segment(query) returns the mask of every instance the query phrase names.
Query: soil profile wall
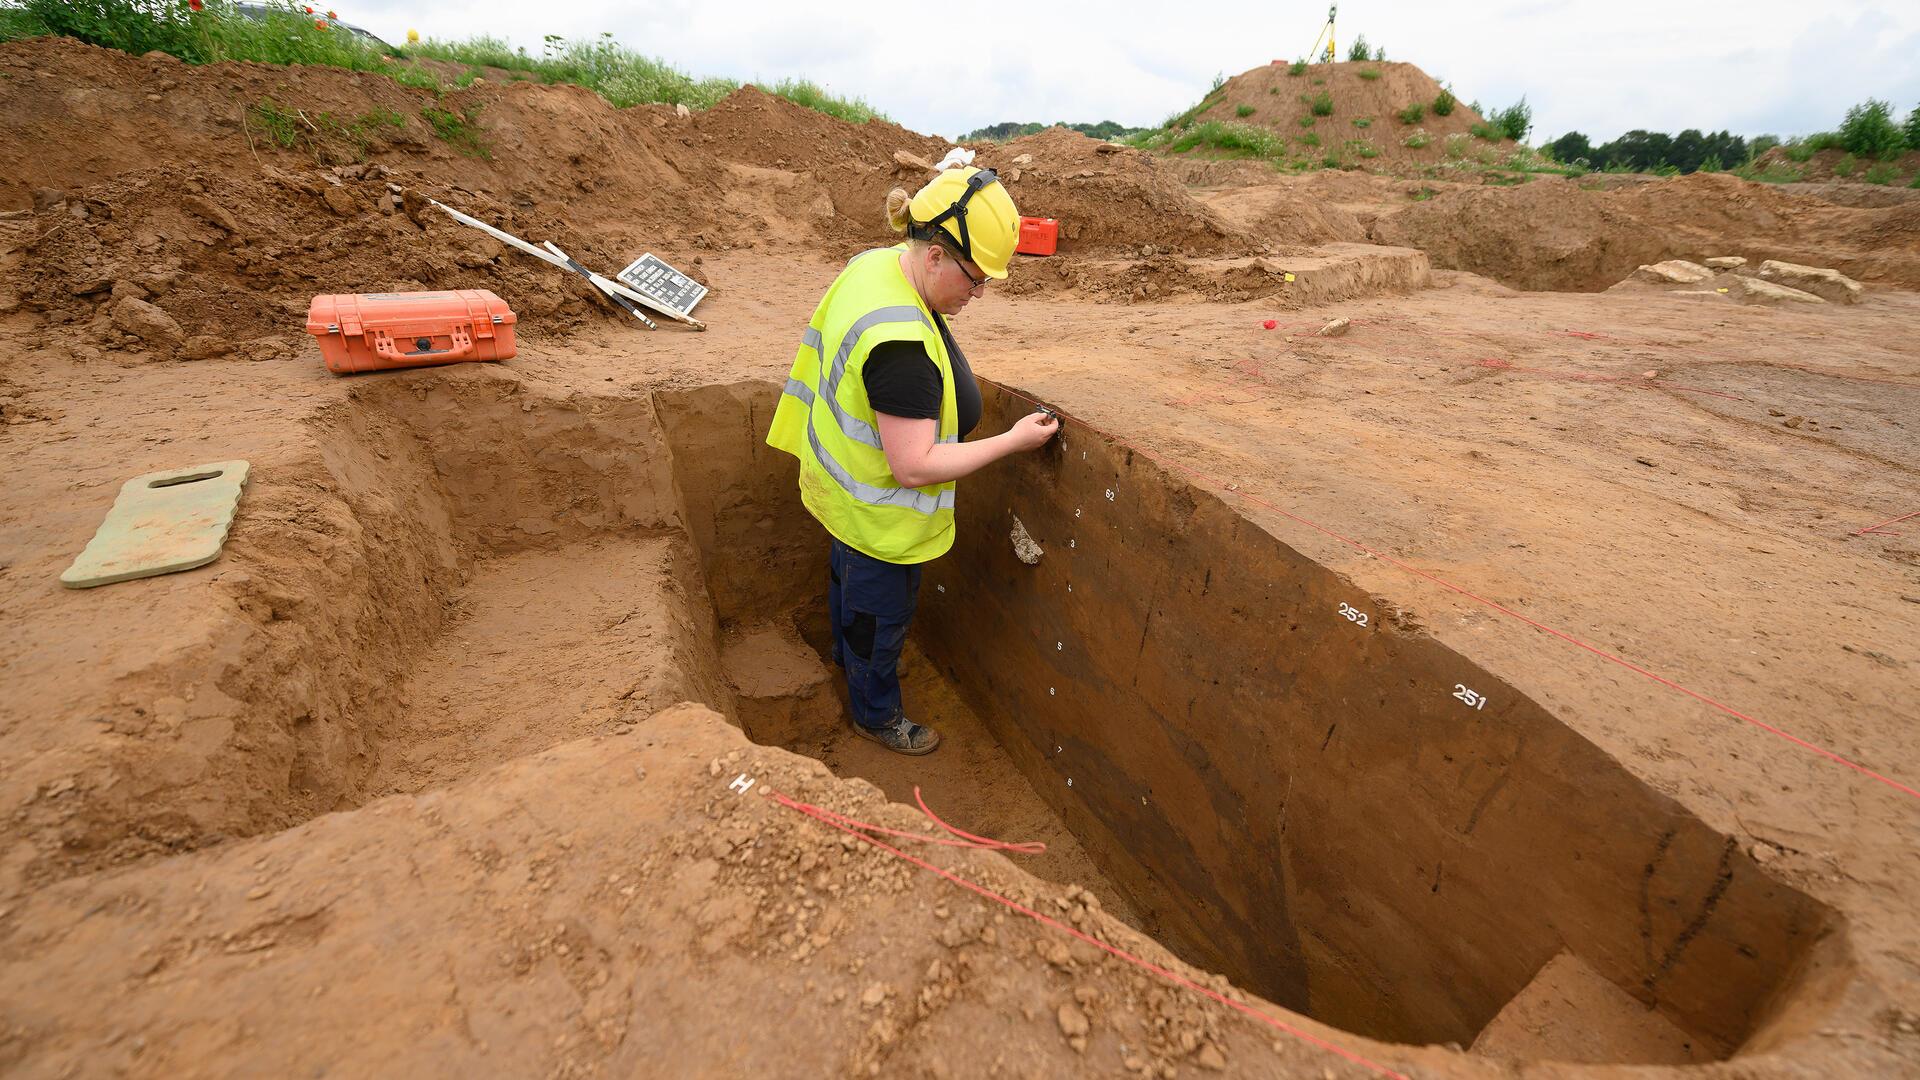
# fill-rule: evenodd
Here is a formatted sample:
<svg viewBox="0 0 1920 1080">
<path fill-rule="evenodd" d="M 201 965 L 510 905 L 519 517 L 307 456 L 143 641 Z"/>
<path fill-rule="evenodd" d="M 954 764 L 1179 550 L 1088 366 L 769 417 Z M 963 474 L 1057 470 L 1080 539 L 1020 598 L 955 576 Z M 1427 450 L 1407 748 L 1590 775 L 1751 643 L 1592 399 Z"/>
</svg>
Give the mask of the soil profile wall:
<svg viewBox="0 0 1920 1080">
<path fill-rule="evenodd" d="M 1465 1045 L 1563 948 L 1721 1055 L 1733 1052 L 1788 998 L 1808 949 L 1834 926 L 1829 909 L 1763 873 L 1730 838 L 1711 829 L 1522 695 L 1199 489 L 1071 424 L 1053 445 L 969 477 L 961 490 L 957 546 L 926 570 L 918 625 L 929 656 L 946 668 L 1033 782 L 1172 948 L 1285 1006 L 1372 1037 Z M 982 431 L 1001 430 L 1029 406 L 988 386 Z M 1046 553 L 1036 566 L 1018 561 L 1009 538 L 1015 515 Z"/>
</svg>

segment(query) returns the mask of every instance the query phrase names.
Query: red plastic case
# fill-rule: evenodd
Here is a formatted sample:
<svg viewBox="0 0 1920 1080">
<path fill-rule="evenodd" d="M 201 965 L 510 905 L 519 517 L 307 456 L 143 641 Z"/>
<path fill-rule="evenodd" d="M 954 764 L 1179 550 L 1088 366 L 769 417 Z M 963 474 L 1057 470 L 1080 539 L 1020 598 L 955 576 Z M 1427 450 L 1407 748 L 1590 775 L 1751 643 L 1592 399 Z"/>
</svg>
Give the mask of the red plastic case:
<svg viewBox="0 0 1920 1080">
<path fill-rule="evenodd" d="M 306 329 L 316 340 L 328 370 L 339 374 L 435 365 L 459 362 L 506 360 L 516 354 L 514 326 L 518 317 L 499 296 L 485 289 L 431 292 L 317 295 L 311 302 Z"/>
<path fill-rule="evenodd" d="M 1056 252 L 1058 226 L 1056 219 L 1028 217 L 1022 216 L 1020 220 L 1019 237 L 1015 252 L 1023 254 L 1045 256 Z"/>
</svg>

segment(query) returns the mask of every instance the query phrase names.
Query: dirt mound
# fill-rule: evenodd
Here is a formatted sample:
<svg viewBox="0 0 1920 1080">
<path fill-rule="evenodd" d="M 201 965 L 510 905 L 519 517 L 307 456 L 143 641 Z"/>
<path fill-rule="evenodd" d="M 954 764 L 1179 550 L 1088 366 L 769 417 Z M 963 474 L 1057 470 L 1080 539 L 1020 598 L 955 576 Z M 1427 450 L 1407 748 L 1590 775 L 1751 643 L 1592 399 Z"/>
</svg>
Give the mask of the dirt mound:
<svg viewBox="0 0 1920 1080">
<path fill-rule="evenodd" d="M 1124 252 L 1149 246 L 1158 253 L 1211 254 L 1257 250 L 1259 243 L 1195 200 L 1165 163 L 1137 150 L 1098 141 L 1058 126 L 1002 144 L 976 144 L 978 164 L 995 168 L 1004 179 L 1022 215 L 1058 218 L 1062 252 Z"/>
<path fill-rule="evenodd" d="M 1851 209 L 1724 174 L 1698 173 L 1611 191 L 1591 191 L 1561 178 L 1547 178 L 1518 186 L 1455 190 L 1380 218 L 1370 232 L 1376 242 L 1421 248 L 1441 267 L 1475 271 L 1520 289 L 1598 290 L 1620 281 L 1638 265 L 1678 257 L 1695 260 L 1733 254 L 1833 267 L 1855 278 L 1901 285 L 1920 283 L 1920 245 L 1913 237 L 1913 204 L 1885 209 Z"/>
<path fill-rule="evenodd" d="M 1452 191 L 1380 219 L 1371 231 L 1375 242 L 1418 248 L 1427 252 L 1438 267 L 1476 271 L 1516 288 L 1543 290 L 1597 290 L 1614 284 L 1636 265 L 1670 257 L 1666 238 L 1565 179 L 1551 178 L 1513 188 L 1469 188 Z"/>
<path fill-rule="evenodd" d="M 1341 62 L 1309 66 L 1301 75 L 1291 75 L 1288 65 L 1274 64 L 1253 69 L 1228 80 L 1206 108 L 1196 114 L 1195 122 L 1216 121 L 1257 125 L 1286 140 L 1290 158 L 1318 161 L 1334 156 L 1347 164 L 1375 167 L 1441 161 L 1449 137 L 1470 138 L 1469 129 L 1482 118 L 1461 102 L 1447 116 L 1434 115 L 1431 108 L 1443 87 L 1414 64 L 1394 62 Z M 1323 93 L 1332 104 L 1329 115 L 1315 115 L 1312 105 Z M 1401 111 L 1419 105 L 1420 116 L 1413 124 L 1400 120 Z"/>
<path fill-rule="evenodd" d="M 427 203 L 428 193 L 393 182 L 384 168 L 357 165 L 291 173 L 270 169 L 264 177 L 230 177 L 215 169 L 172 166 L 127 174 L 42 207 L 16 283 L 23 302 L 65 324 L 86 323 L 88 338 L 108 349 L 136 345 L 197 360 L 239 349 L 258 360 L 281 354 L 302 334 L 308 302 L 315 293 L 485 288 L 508 298 L 523 317 L 539 318 L 548 329 L 567 329 L 596 314 L 626 317 L 598 301 L 588 286 L 450 219 Z M 618 265 L 622 256 L 546 213 L 516 210 L 473 192 L 442 189 L 429 193 L 520 236 L 551 238 L 582 261 L 604 267 Z M 180 328 L 130 326 L 121 303 L 128 298 L 151 305 Z M 698 275 L 699 265 L 680 259 Z"/>
<path fill-rule="evenodd" d="M 902 149 L 936 162 L 948 146 L 944 140 L 916 133 L 890 122 L 878 119 L 862 124 L 850 124 L 747 84 L 709 109 L 693 115 L 692 124 L 713 154 L 726 160 L 764 167 L 837 171 L 853 166 L 892 166 L 891 154 Z"/>
</svg>

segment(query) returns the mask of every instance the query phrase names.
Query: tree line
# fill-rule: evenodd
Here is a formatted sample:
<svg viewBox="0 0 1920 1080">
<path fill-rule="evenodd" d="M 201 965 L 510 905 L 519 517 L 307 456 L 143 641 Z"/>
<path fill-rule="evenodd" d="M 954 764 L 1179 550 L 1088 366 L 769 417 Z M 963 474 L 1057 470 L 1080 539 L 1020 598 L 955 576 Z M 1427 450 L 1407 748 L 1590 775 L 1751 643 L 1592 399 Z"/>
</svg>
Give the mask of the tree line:
<svg viewBox="0 0 1920 1080">
<path fill-rule="evenodd" d="M 1583 164 L 1595 170 L 1664 171 L 1722 171 L 1746 164 L 1784 141 L 1776 135 L 1759 135 L 1749 139 L 1724 130 L 1711 133 L 1689 128 L 1676 135 L 1637 129 L 1596 147 L 1584 134 L 1574 130 L 1541 146 L 1562 164 Z M 1909 150 L 1920 150 L 1920 105 L 1913 108 L 1902 125 L 1896 121 L 1891 103 L 1871 99 L 1848 110 L 1839 129 L 1784 142 L 1790 150 L 1808 153 L 1833 147 L 1861 157 L 1889 159 Z"/>
</svg>

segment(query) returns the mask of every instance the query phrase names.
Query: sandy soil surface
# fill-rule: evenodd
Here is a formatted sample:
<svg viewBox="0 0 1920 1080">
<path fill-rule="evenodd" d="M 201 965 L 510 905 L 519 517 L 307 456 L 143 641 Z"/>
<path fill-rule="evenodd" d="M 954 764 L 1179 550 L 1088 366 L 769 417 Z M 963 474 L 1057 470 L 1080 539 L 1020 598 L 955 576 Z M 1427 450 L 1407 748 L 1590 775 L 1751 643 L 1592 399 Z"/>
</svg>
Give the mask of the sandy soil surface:
<svg viewBox="0 0 1920 1080">
<path fill-rule="evenodd" d="M 515 361 L 339 379 L 325 373 L 293 318 L 320 281 L 349 290 L 418 280 L 451 232 L 376 202 L 386 183 L 444 195 L 403 145 L 376 152 L 393 176 L 347 177 L 290 153 L 257 170 L 239 130 L 149 132 L 136 154 L 101 139 L 92 176 L 40 176 L 12 186 L 0 276 L 0 440 L 16 470 L 0 501 L 0 814 L 0 1063 L 17 1075 L 336 1072 L 1056 1075 L 1069 1071 L 1357 1077 L 1378 1071 L 1242 1012 L 1247 1006 L 1406 1076 L 1626 1076 L 1537 1048 L 1566 1014 L 1530 998 L 1504 1015 L 1533 1025 L 1497 1039 L 1527 1059 L 1379 1042 L 1318 1024 L 1185 966 L 1108 911 L 1131 916 L 938 677 L 915 658 L 912 689 L 955 739 L 923 777 L 834 733 L 792 742 L 807 757 L 747 743 L 727 635 L 770 619 L 806 619 L 815 555 L 775 512 L 789 467 L 757 445 L 766 421 L 754 395 L 784 378 L 804 319 L 897 171 L 873 143 L 849 178 L 770 149 L 762 132 L 704 140 L 642 110 L 607 119 L 566 90 L 484 89 L 506 133 L 551 139 L 557 100 L 664 176 L 702 174 L 683 200 L 638 201 L 622 223 L 618 169 L 599 176 L 598 219 L 566 222 L 606 265 L 642 235 L 711 283 L 706 334 L 633 328 L 560 279 L 488 250 L 445 262 L 447 281 L 542 292 Z M 1793 890 L 1837 912 L 1836 928 L 1718 1073 L 1743 1076 L 1902 1075 L 1917 1069 L 1920 779 L 1920 520 L 1870 527 L 1920 508 L 1920 299 L 1892 269 L 1855 306 L 1769 307 L 1653 292 L 1520 292 L 1465 271 L 1341 277 L 1344 290 L 1289 295 L 1285 265 L 1408 194 L 1387 181 L 1329 177 L 1352 191 L 1294 234 L 1264 234 L 1290 197 L 1191 193 L 1192 230 L 1130 234 L 1116 223 L 1054 260 L 1015 268 L 1046 287 L 992 292 L 955 323 L 980 376 L 1065 410 L 1071 438 L 1121 441 L 1227 500 L 1245 520 L 1350 583 L 1356 597 L 1494 673 Z M 80 593 L 56 582 L 126 476 L 237 456 L 255 469 L 224 557 L 205 569 Z M 901 801 L 917 781 L 953 824 L 1007 840 L 1053 839 L 1055 862 L 1022 869 L 1019 854 L 934 849 L 926 857 L 1223 994 L 1199 995 L 728 782 L 745 773 L 760 786 L 906 830 L 930 827 Z M 9 104 L 10 131 L 77 132 L 93 104 L 74 73 L 98 64 L 123 80 L 188 78 L 159 62 L 15 45 L 7 64 L 69 88 L 66 109 Z M 1822 233 L 1871 270 L 1920 258 L 1898 212 L 1822 205 Z M 537 227 L 575 199 L 552 177 L 517 179 L 448 159 L 489 211 Z M 1272 259 L 1257 288 L 1164 284 L 1152 295 L 1114 284 L 1139 267 Z M 216 229 L 139 168 L 189 172 L 188 157 L 245 211 Z M 308 198 L 327 242 L 264 249 L 221 239 L 285 227 L 251 201 Z M 1803 216 L 1737 217 L 1769 197 L 1716 202 L 1750 236 L 1796 245 Z M 330 248 L 387 234 L 416 256 L 326 269 Z M 163 311 L 179 288 L 178 334 L 110 314 L 136 292 Z M 1173 172 L 1085 164 L 1107 199 Z M 795 195 L 766 230 L 730 213 L 752 191 Z M 1687 209 L 1643 185 L 1641 223 Z M 364 185 L 350 213 L 327 210 L 327 191 Z M 249 69 L 194 74 L 241 83 L 281 77 Z M 359 93 L 357 78 L 320 73 L 327 94 Z M 204 301 L 238 289 L 232 322 Z M 1470 204 L 1435 228 L 1470 229 Z M 241 263 L 278 267 L 250 286 Z"/>
</svg>

